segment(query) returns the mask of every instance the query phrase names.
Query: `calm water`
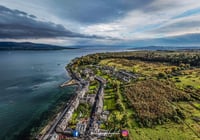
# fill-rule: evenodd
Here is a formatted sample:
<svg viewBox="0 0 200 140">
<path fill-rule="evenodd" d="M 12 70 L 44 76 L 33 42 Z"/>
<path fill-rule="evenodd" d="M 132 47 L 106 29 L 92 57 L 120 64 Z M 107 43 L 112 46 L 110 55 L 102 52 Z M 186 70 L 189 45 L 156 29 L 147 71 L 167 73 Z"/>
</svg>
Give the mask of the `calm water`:
<svg viewBox="0 0 200 140">
<path fill-rule="evenodd" d="M 40 114 L 48 109 L 48 108 L 57 98 L 59 94 L 63 94 L 64 89 L 66 96 L 73 94 L 73 88 L 71 87 L 63 89 L 59 88 L 59 85 L 70 78 L 67 74 L 65 70 L 65 65 L 70 62 L 71 59 L 87 54 L 95 52 L 104 52 L 110 50 L 100 50 L 81 49 L 79 50 L 73 50 L 51 51 L 6 51 L 0 52 L 0 140 L 8 139 L 11 140 L 13 135 L 17 134 L 36 118 Z"/>
</svg>

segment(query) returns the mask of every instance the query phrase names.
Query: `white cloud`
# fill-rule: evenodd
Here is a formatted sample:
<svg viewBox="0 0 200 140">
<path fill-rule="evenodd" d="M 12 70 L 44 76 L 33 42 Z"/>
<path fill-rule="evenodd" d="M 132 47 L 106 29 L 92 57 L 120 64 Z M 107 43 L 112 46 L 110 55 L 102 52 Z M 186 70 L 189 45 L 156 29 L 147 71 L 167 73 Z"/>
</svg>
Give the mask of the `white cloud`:
<svg viewBox="0 0 200 140">
<path fill-rule="evenodd" d="M 182 28 L 177 26 L 177 30 L 174 28 L 168 31 L 163 32 L 155 32 L 160 28 L 168 26 L 169 30 L 170 29 L 170 25 L 175 24 L 179 24 L 183 23 L 187 21 L 199 21 L 200 17 L 199 15 L 178 19 L 174 19 L 172 18 L 188 10 L 193 9 L 200 7 L 200 3 L 195 0 L 186 1 L 172 0 L 165 1 L 161 0 L 157 0 L 146 8 L 149 10 L 145 11 L 145 9 L 134 10 L 126 14 L 126 16 L 119 20 L 114 21 L 109 23 L 100 24 L 96 24 L 88 26 L 81 28 L 82 32 L 92 34 L 94 33 L 98 35 L 103 35 L 117 37 L 126 40 L 131 40 L 144 39 L 164 37 L 176 35 L 180 35 L 190 33 L 196 33 L 200 32 L 197 28 L 192 25 L 194 24 L 192 24 L 186 28 L 183 26 Z"/>
</svg>

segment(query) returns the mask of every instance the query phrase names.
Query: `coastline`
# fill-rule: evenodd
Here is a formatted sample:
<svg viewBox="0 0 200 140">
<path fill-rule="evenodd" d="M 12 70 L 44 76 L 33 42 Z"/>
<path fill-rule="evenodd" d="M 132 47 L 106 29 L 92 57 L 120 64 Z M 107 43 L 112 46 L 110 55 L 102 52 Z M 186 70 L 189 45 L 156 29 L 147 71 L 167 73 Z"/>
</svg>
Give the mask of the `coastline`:
<svg viewBox="0 0 200 140">
<path fill-rule="evenodd" d="M 75 92 L 74 88 L 71 88 L 70 93 L 72 93 L 66 96 L 66 92 L 64 93 L 65 92 L 59 93 L 62 95 L 58 95 L 59 97 L 55 100 L 54 101 L 50 107 L 49 105 L 49 108 L 38 116 L 37 118 L 32 120 L 30 124 L 19 132 L 17 135 L 13 136 L 13 138 L 11 139 L 18 140 L 25 140 L 29 139 L 31 140 L 35 140 L 36 137 L 41 131 L 43 129 L 50 123 L 54 120 L 57 115 L 65 108 L 66 104 L 66 100 L 70 100 L 71 96 L 73 96 L 74 90 Z"/>
<path fill-rule="evenodd" d="M 76 72 L 77 71 L 73 69 L 73 67 L 77 58 L 74 58 L 66 67 L 66 69 L 68 73 L 72 79 L 65 83 L 61 85 L 61 87 L 73 85 L 75 84 L 70 82 L 70 81 L 74 80 L 77 85 L 78 85 L 76 89 L 75 93 L 67 103 L 64 110 L 61 111 L 63 112 L 58 113 L 54 120 L 48 123 L 47 126 L 40 132 L 44 132 L 42 134 L 40 133 L 35 138 L 38 140 L 59 139 L 57 138 L 62 137 L 62 134 L 70 135 L 73 133 L 73 129 L 69 128 L 71 130 L 67 130 L 68 124 L 71 119 L 73 115 L 76 111 L 80 104 L 82 104 L 86 94 L 89 91 L 90 81 L 81 77 L 80 73 Z M 108 132 L 100 129 L 99 123 L 103 110 L 103 106 L 104 88 L 106 85 L 106 80 L 103 78 L 99 76 L 94 76 L 94 78 L 98 81 L 100 85 L 99 84 L 98 90 L 93 98 L 92 109 L 90 116 L 87 121 L 84 125 L 84 132 L 81 132 L 81 139 L 83 138 L 87 138 L 91 139 L 95 138 L 99 136 L 99 135 L 94 133 L 99 132 Z M 81 126 L 83 122 L 76 124 Z M 82 125 L 81 128 L 79 129 L 82 129 Z"/>
<path fill-rule="evenodd" d="M 42 140 L 45 136 L 46 133 L 48 133 L 54 129 L 58 123 L 59 119 L 58 121 L 59 116 L 63 116 L 65 114 L 61 112 L 64 110 L 65 110 L 65 107 L 66 109 L 75 96 L 75 94 L 72 94 L 72 95 L 67 102 L 66 104 L 65 102 L 65 104 L 60 111 L 54 113 L 57 115 L 53 115 L 57 117 L 53 117 L 53 120 L 49 120 L 48 122 L 42 130 L 37 133 L 39 133 L 35 138 L 39 140 Z M 43 133 L 45 134 L 40 134 Z M 53 129 L 52 127 L 53 125 Z"/>
<path fill-rule="evenodd" d="M 56 116 L 53 120 L 49 120 L 47 124 L 44 126 L 42 130 L 38 131 L 38 135 L 33 137 L 34 138 L 38 140 L 42 140 L 50 138 L 49 137 L 58 126 L 61 122 L 61 118 L 63 118 L 66 114 L 66 113 L 69 109 L 73 103 L 73 101 L 78 99 L 78 93 L 82 92 L 83 90 L 87 91 L 88 87 L 87 85 L 85 90 L 85 81 L 79 77 L 78 77 L 76 73 L 74 73 L 70 67 L 77 58 L 73 59 L 72 59 L 70 63 L 69 62 L 65 68 L 65 69 L 68 73 L 71 78 L 71 80 L 67 81 L 60 85 L 60 88 L 62 88 L 66 86 L 69 86 L 76 85 L 76 88 L 74 92 L 70 98 L 67 102 L 62 108 L 63 109 L 58 112 L 55 112 Z M 71 83 L 74 79 L 75 82 L 73 84 L 73 82 Z"/>
<path fill-rule="evenodd" d="M 49 108 L 38 116 L 36 119 L 32 120 L 30 124 L 22 130 L 18 134 L 13 137 L 13 139 L 18 140 L 26 140 L 28 139 L 33 140 L 38 139 L 41 132 L 43 133 L 49 130 L 49 126 L 50 126 L 55 123 L 55 122 L 60 114 L 62 113 L 64 109 L 68 107 L 69 104 L 73 99 L 76 95 L 76 93 L 80 87 L 80 84 L 76 84 L 79 86 L 74 86 L 74 84 L 69 86 L 70 88 L 71 86 L 70 94 L 66 94 L 66 90 L 61 87 L 58 88 L 63 90 L 60 91 L 62 91 L 61 95 L 57 95 L 59 96 Z M 73 72 L 68 69 L 67 66 L 72 63 L 73 59 L 66 65 L 65 69 L 71 78 L 76 76 L 73 76 Z"/>
<path fill-rule="evenodd" d="M 45 140 L 51 137 L 59 137 L 58 133 L 62 135 L 63 134 L 65 133 L 66 126 L 67 122 L 71 119 L 69 119 L 72 115 L 74 111 L 77 107 L 79 105 L 79 101 L 75 102 L 80 98 L 75 98 L 79 96 L 85 96 L 80 92 L 79 92 L 81 95 L 78 94 L 77 89 L 77 94 L 75 94 L 68 102 L 66 106 L 66 109 L 68 104 L 70 106 L 67 108 L 73 108 L 72 111 L 70 109 L 63 112 L 63 115 L 60 115 L 61 118 L 64 117 L 64 119 L 60 121 L 60 125 L 57 124 L 59 123 L 54 123 L 55 127 L 53 127 L 49 133 L 49 134 L 45 135 L 47 136 L 40 139 L 42 140 Z M 85 62 L 82 57 L 81 59 L 83 60 L 81 62 L 80 61 L 76 63 L 76 59 L 80 59 L 78 58 L 76 58 L 72 60 L 71 61 L 66 67 L 66 70 L 71 78 L 74 80 L 76 80 L 79 86 L 80 87 L 84 85 L 84 81 L 86 82 L 88 82 L 83 79 L 82 79 L 80 75 L 85 72 L 81 68 L 80 73 L 79 73 L 77 65 L 81 63 L 84 67 L 86 63 L 87 66 L 91 68 L 91 64 L 88 62 L 92 62 L 95 65 L 94 63 L 97 61 L 97 63 L 99 59 L 98 55 L 103 55 L 101 54 L 97 54 L 97 56 L 93 54 L 91 54 L 86 56 L 85 55 Z M 139 55 L 139 54 L 131 56 L 132 55 L 128 52 L 123 52 L 126 54 L 125 56 L 119 53 L 113 54 L 110 56 L 109 53 L 107 54 L 104 53 L 102 58 L 106 58 L 110 59 L 110 57 L 113 58 L 119 59 L 120 56 L 120 58 L 133 59 L 142 59 L 143 61 L 147 61 L 148 60 L 148 56 L 145 60 L 146 52 L 144 54 L 144 56 L 142 56 Z M 130 72 L 126 72 L 120 71 L 119 72 L 115 70 L 115 76 L 121 81 L 134 83 L 136 78 L 137 78 L 134 74 Z M 122 106 L 122 110 L 124 111 L 128 108 L 123 108 L 123 106 L 127 106 L 129 105 L 123 102 L 123 98 L 122 98 L 118 100 L 119 104 Z M 107 74 L 111 74 L 113 69 L 105 66 L 105 67 L 101 68 L 107 71 Z M 126 76 L 126 75 L 130 76 L 130 74 L 131 74 L 133 78 L 131 81 L 129 77 L 129 80 L 128 80 L 120 77 L 124 75 Z M 87 130 L 86 128 L 87 133 L 83 133 L 84 135 L 90 134 L 88 133 L 93 134 L 88 127 Z M 122 91 L 119 90 L 117 96 L 122 96 Z M 162 63 L 163 61 L 167 61 L 168 62 L 170 60 L 162 58 Z M 68 86 L 68 82 L 66 82 L 62 85 L 64 86 Z M 98 75 L 102 76 L 106 76 L 106 74 L 101 73 Z M 124 127 L 129 127 L 130 124 L 127 123 Z M 146 127 L 150 127 L 144 123 L 143 125 Z M 97 122 L 94 122 L 94 124 L 90 124 L 91 127 L 93 125 Z M 120 127 L 123 126 L 123 125 L 119 123 Z M 124 63 L 122 59 L 120 63 Z M 119 111 L 118 108 L 114 108 L 118 111 Z M 132 111 L 130 115 L 129 113 L 129 117 L 130 117 L 132 113 Z M 129 128 L 133 133 L 134 131 Z M 73 99 L 74 101 L 75 104 L 73 104 Z M 91 60 L 96 60 L 95 62 Z M 123 118 L 125 116 L 125 115 L 121 117 Z M 160 53 L 158 50 L 157 53 Z M 157 60 L 159 62 L 160 60 L 161 59 Z M 95 120 L 93 117 L 92 120 Z M 121 72 L 121 76 L 119 75 Z M 160 88 L 159 86 L 158 84 L 158 88 Z M 98 92 L 102 90 L 98 90 Z M 57 129 L 58 127 L 61 129 Z M 116 75 L 117 73 L 119 76 Z M 88 58 L 89 56 L 90 58 L 90 59 Z M 149 60 L 150 62 L 152 61 L 150 60 Z M 89 71 L 88 68 L 87 71 Z M 153 128 L 152 131 L 154 131 Z M 133 52 L 136 53 L 138 52 Z M 157 76 L 156 74 L 155 77 Z M 170 120 L 173 121 L 175 120 Z M 54 133 L 53 131 L 54 129 Z"/>
</svg>

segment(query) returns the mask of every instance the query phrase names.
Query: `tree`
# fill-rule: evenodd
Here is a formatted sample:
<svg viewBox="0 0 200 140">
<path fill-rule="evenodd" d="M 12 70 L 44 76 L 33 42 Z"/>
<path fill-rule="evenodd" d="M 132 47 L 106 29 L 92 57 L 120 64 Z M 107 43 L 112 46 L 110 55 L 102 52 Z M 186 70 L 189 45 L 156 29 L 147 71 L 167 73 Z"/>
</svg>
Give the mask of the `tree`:
<svg viewBox="0 0 200 140">
<path fill-rule="evenodd" d="M 158 78 L 166 78 L 167 77 L 165 73 L 161 72 L 158 74 Z"/>
<path fill-rule="evenodd" d="M 127 127 L 128 123 L 127 124 L 128 120 L 127 114 L 124 114 L 122 118 L 121 123 L 122 127 Z"/>
<path fill-rule="evenodd" d="M 134 66 L 132 70 L 133 73 L 137 73 L 137 68 Z"/>
<path fill-rule="evenodd" d="M 116 108 L 121 112 L 123 112 L 125 110 L 123 106 L 120 101 L 117 101 Z"/>
</svg>

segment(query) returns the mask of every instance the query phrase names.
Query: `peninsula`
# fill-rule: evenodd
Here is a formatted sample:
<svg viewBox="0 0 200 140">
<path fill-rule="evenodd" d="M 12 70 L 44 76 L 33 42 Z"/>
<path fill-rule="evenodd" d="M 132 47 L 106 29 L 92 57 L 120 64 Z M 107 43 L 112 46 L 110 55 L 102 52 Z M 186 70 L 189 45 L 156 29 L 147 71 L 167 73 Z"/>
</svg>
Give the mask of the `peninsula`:
<svg viewBox="0 0 200 140">
<path fill-rule="evenodd" d="M 92 140 L 103 139 L 109 140 L 118 139 L 141 140 L 158 139 L 166 140 L 171 139 L 179 140 L 186 139 L 198 140 L 200 137 L 200 65 L 200 52 L 187 50 L 183 51 L 141 51 L 127 52 L 101 53 L 93 54 L 74 59 L 65 67 L 73 80 L 61 85 L 63 87 L 73 84 L 77 85 L 76 93 L 66 105 L 66 108 L 49 124 L 37 135 L 37 139 L 41 140 L 80 139 Z"/>
</svg>

